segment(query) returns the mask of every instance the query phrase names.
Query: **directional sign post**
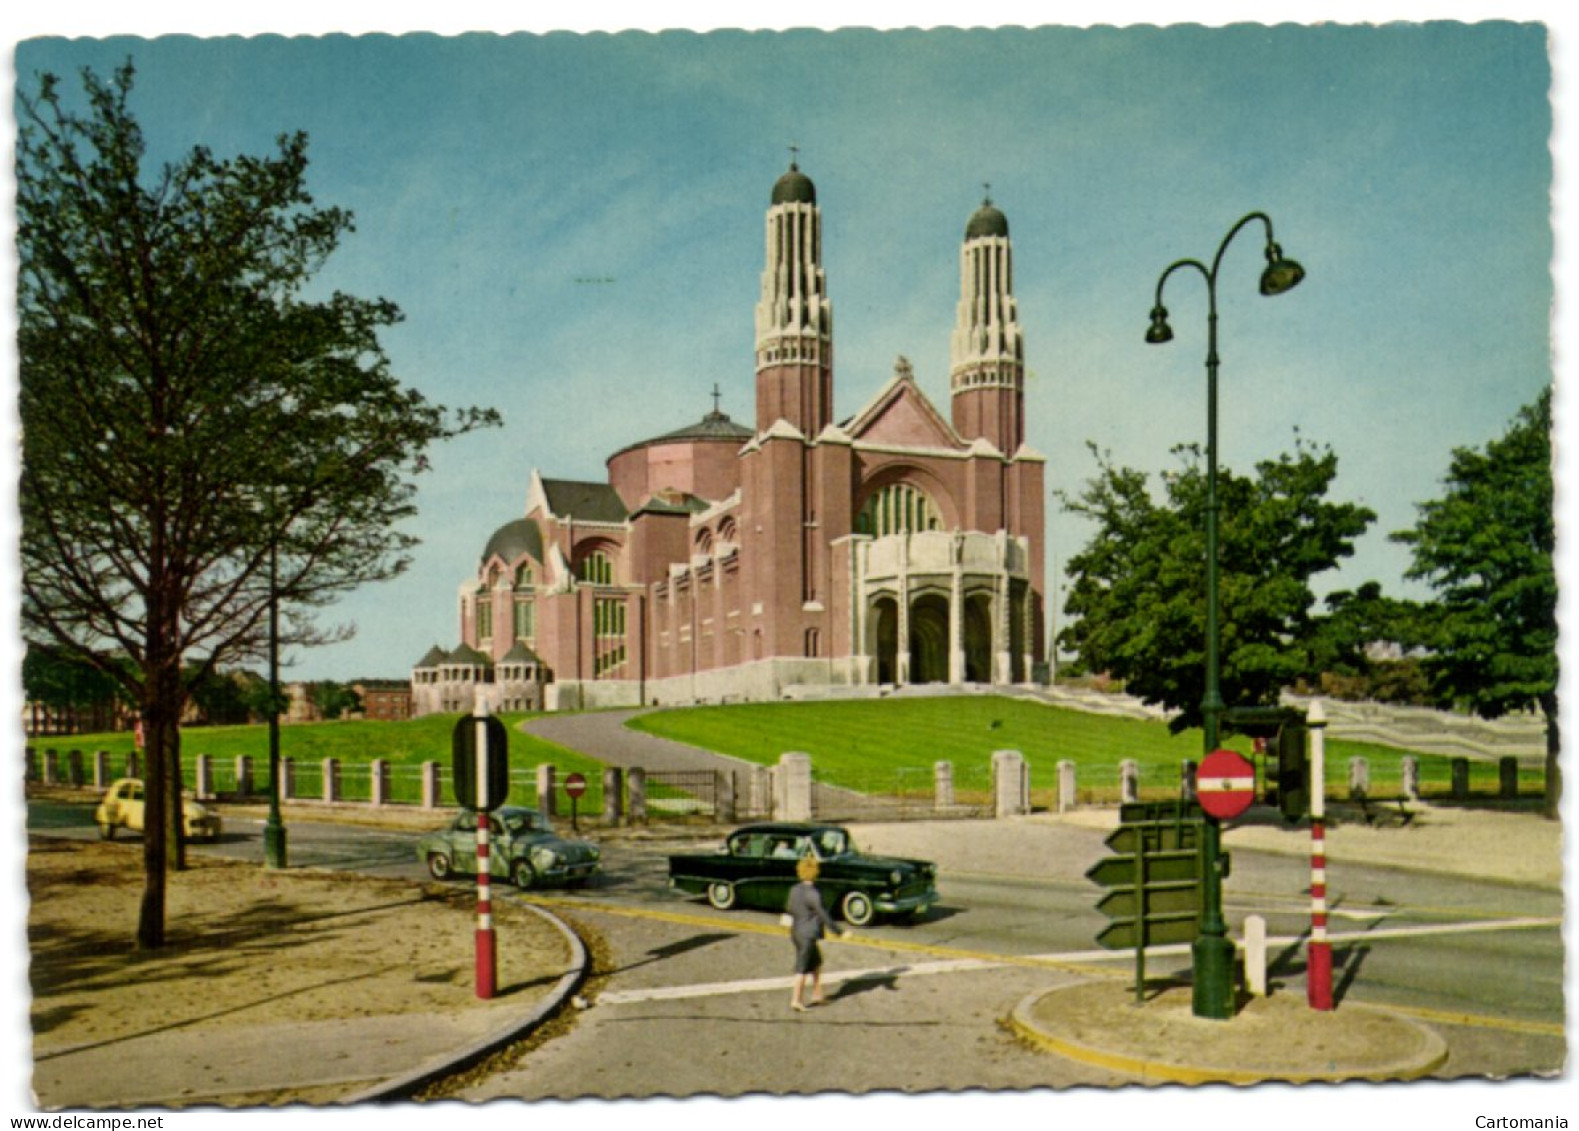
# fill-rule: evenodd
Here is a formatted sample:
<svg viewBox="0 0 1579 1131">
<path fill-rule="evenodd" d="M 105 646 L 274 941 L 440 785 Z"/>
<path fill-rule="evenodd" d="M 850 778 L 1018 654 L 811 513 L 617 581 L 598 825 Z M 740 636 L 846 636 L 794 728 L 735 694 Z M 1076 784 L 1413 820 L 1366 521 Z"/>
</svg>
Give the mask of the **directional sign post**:
<svg viewBox="0 0 1579 1131">
<path fill-rule="evenodd" d="M 1114 921 L 1097 935 L 1098 944 L 1109 949 L 1134 948 L 1136 966 L 1135 989 L 1137 1006 L 1144 998 L 1146 947 L 1192 941 L 1198 933 L 1201 914 L 1201 850 L 1203 821 L 1198 807 L 1182 801 L 1163 805 L 1125 806 L 1121 812 L 1121 824 L 1104 842 L 1116 853 L 1090 867 L 1086 878 L 1110 890 L 1098 903 L 1098 909 Z"/>
<path fill-rule="evenodd" d="M 490 1000 L 496 992 L 496 938 L 491 914 L 489 814 L 505 802 L 508 791 L 507 733 L 501 721 L 489 715 L 487 702 L 479 691 L 472 716 L 459 719 L 452 737 L 454 786 L 457 802 L 476 813 L 477 873 L 477 925 L 475 935 L 476 996 Z"/>
</svg>

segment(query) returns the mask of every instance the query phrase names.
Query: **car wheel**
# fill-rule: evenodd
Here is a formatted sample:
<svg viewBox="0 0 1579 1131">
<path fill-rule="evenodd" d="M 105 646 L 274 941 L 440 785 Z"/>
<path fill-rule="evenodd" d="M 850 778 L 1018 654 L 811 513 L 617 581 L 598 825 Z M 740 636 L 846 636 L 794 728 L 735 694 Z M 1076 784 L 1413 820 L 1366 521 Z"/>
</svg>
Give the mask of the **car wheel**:
<svg viewBox="0 0 1579 1131">
<path fill-rule="evenodd" d="M 453 866 L 450 857 L 443 853 L 431 853 L 427 859 L 427 865 L 431 876 L 438 880 L 448 880 L 453 874 Z"/>
<path fill-rule="evenodd" d="M 113 840 L 115 835 L 115 825 L 108 823 L 100 823 L 98 827 L 101 838 L 105 840 Z"/>
<path fill-rule="evenodd" d="M 874 917 L 874 908 L 870 897 L 859 891 L 851 891 L 842 899 L 841 908 L 844 919 L 854 927 L 864 927 L 870 924 Z"/>
<path fill-rule="evenodd" d="M 719 910 L 728 910 L 734 907 L 736 900 L 736 892 L 732 885 L 722 882 L 710 883 L 707 890 L 707 899 L 711 906 Z"/>
<path fill-rule="evenodd" d="M 536 882 L 536 875 L 530 863 L 524 859 L 516 861 L 512 866 L 511 878 L 516 887 L 521 890 L 528 890 L 533 887 Z"/>
</svg>

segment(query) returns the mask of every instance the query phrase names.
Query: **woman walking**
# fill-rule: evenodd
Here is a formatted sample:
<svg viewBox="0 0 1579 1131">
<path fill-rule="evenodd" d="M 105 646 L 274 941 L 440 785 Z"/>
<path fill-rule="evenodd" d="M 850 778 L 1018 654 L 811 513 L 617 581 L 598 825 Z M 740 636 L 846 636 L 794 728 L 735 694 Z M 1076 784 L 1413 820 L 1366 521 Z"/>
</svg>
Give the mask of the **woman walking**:
<svg viewBox="0 0 1579 1131">
<path fill-rule="evenodd" d="M 798 883 L 791 889 L 787 905 L 787 913 L 791 920 L 791 935 L 795 948 L 795 980 L 791 1006 L 797 1012 L 806 1011 L 805 988 L 808 977 L 812 980 L 813 995 L 810 1005 L 822 1005 L 821 972 L 822 957 L 818 943 L 825 930 L 843 936 L 825 909 L 815 883 L 820 871 L 818 859 L 808 855 L 800 859 L 797 865 Z"/>
</svg>

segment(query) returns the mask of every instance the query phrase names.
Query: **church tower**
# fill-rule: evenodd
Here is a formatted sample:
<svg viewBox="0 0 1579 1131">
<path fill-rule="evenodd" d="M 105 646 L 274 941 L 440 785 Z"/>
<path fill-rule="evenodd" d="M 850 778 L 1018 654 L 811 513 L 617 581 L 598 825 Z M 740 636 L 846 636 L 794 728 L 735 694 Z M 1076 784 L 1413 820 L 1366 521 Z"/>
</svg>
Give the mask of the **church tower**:
<svg viewBox="0 0 1579 1131">
<path fill-rule="evenodd" d="M 969 220 L 961 253 L 961 292 L 955 328 L 951 336 L 951 390 L 953 427 L 963 439 L 987 439 L 1004 455 L 1013 455 L 1024 441 L 1024 345 L 1013 292 L 1012 255 L 1007 219 L 988 198 Z"/>
<path fill-rule="evenodd" d="M 766 265 L 762 276 L 761 297 L 756 309 L 756 347 L 757 433 L 765 433 L 781 418 L 806 437 L 815 438 L 832 419 L 832 317 L 822 265 L 821 216 L 813 183 L 792 161 L 789 170 L 775 183 L 766 222 Z"/>
</svg>

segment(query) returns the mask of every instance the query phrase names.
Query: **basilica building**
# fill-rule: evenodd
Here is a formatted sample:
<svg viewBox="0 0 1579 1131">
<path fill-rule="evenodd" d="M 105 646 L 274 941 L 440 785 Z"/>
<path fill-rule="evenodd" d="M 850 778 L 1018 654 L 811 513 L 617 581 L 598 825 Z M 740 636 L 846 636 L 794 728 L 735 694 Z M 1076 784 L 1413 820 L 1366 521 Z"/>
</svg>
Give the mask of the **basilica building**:
<svg viewBox="0 0 1579 1131">
<path fill-rule="evenodd" d="M 860 694 L 917 683 L 1001 685 L 1030 681 L 1043 648 L 1044 458 L 1024 443 L 1024 349 L 1014 293 L 1008 220 L 988 199 L 968 220 L 960 253 L 960 294 L 950 346 L 950 410 L 946 418 L 917 387 L 910 363 L 901 356 L 880 392 L 851 416 L 835 420 L 833 309 L 822 264 L 822 219 L 813 182 L 794 165 L 774 184 L 766 217 L 765 262 L 755 317 L 755 416 L 747 426 L 714 408 L 697 422 L 629 445 L 608 456 L 606 483 L 531 476 L 524 513 L 494 530 L 458 594 L 459 645 L 431 648 L 412 669 L 412 714 L 470 711 L 480 686 L 496 711 L 776 699 L 825 693 Z"/>
</svg>

